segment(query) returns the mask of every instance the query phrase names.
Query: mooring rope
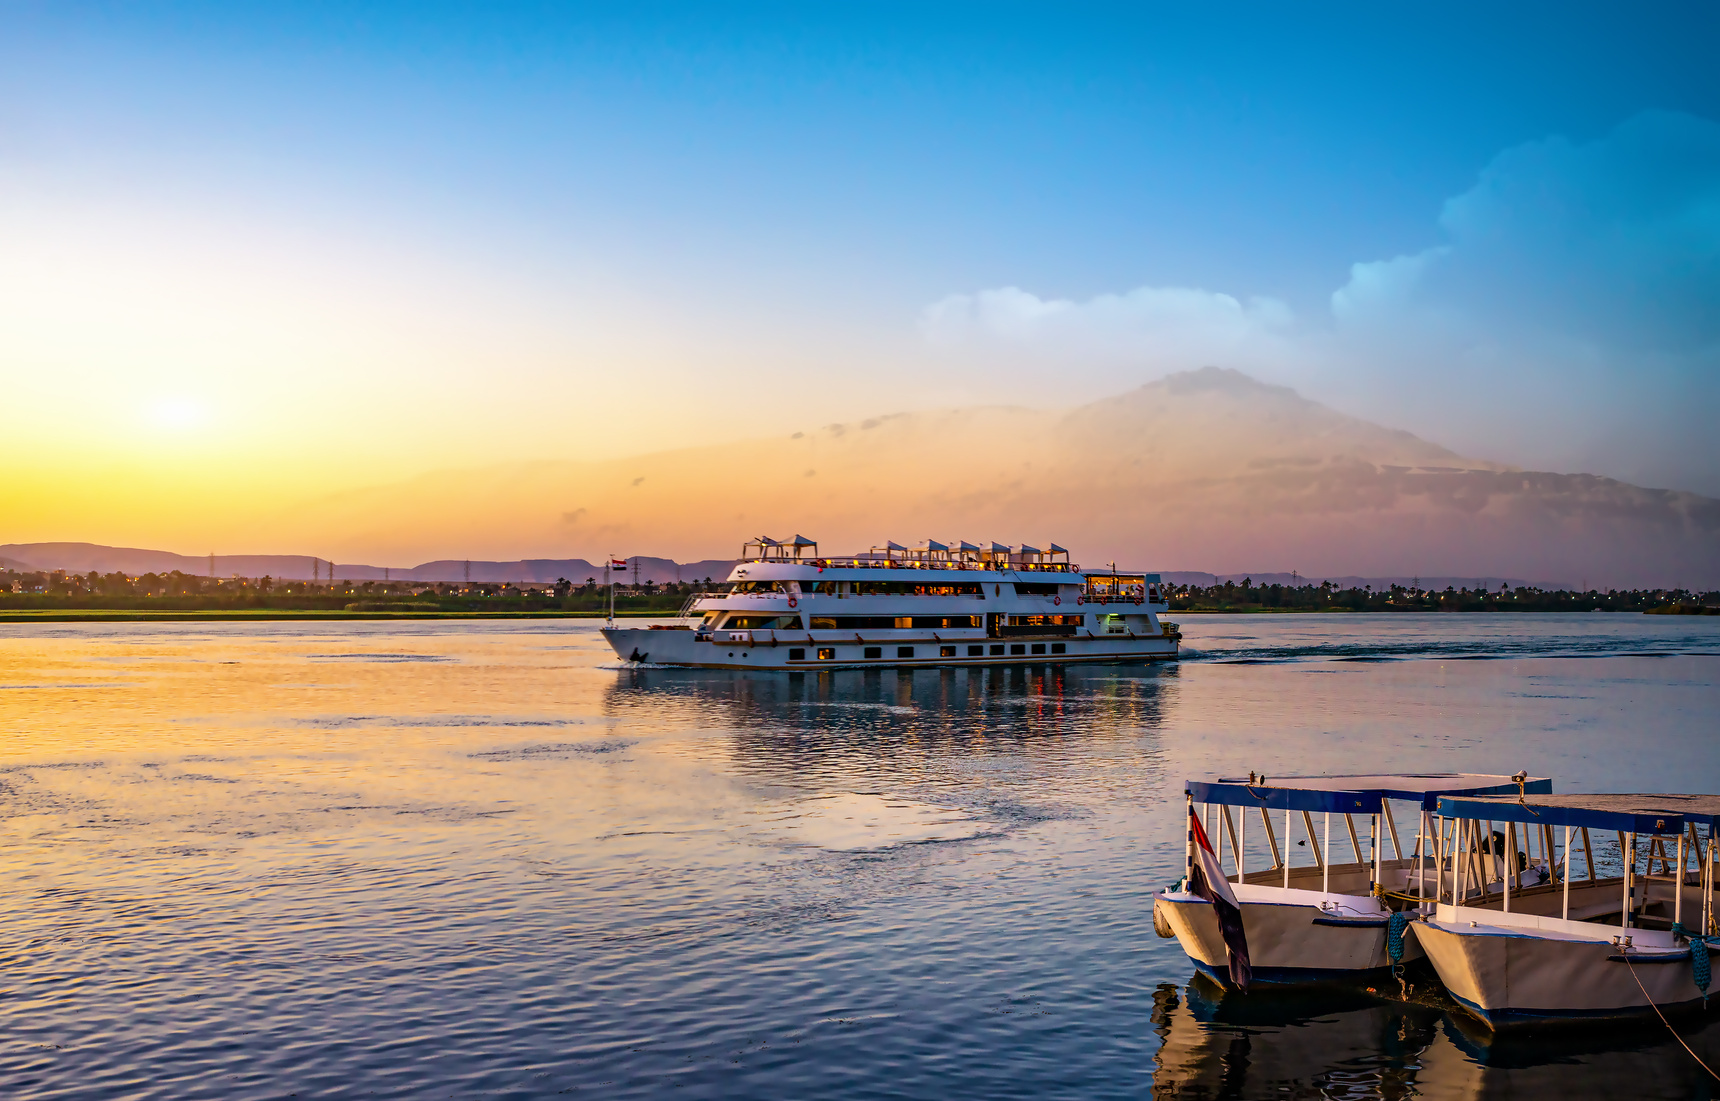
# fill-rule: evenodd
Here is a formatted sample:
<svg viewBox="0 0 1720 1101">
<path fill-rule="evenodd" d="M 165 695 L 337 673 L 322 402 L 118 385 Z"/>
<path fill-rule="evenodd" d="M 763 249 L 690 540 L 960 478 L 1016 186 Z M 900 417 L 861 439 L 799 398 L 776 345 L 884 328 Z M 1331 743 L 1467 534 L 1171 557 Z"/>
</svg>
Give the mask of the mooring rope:
<svg viewBox="0 0 1720 1101">
<path fill-rule="evenodd" d="M 1409 990 L 1402 963 L 1405 953 L 1404 934 L 1412 919 L 1408 913 L 1400 911 L 1392 914 L 1388 921 L 1386 943 L 1392 974 L 1400 984 L 1400 993 L 1407 999 Z"/>
<path fill-rule="evenodd" d="M 1717 1080 L 1720 1080 L 1720 1076 L 1702 1060 L 1678 1034 L 1672 1027 L 1659 1008 L 1648 994 L 1634 971 L 1634 965 L 1630 960 L 1628 954 L 1624 954 L 1624 960 L 1627 964 L 1633 979 L 1636 983 L 1650 1006 L 1668 1030 L 1679 1043 L 1704 1070 Z"/>
</svg>

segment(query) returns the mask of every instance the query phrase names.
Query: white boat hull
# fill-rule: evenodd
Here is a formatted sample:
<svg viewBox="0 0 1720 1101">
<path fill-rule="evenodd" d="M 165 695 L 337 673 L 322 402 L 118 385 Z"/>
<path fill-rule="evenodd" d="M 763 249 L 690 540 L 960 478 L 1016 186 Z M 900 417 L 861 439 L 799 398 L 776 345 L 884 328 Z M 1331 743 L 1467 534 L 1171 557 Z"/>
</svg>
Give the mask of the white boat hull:
<svg viewBox="0 0 1720 1101">
<path fill-rule="evenodd" d="M 837 668 L 1006 665 L 1028 663 L 1112 663 L 1171 660 L 1178 656 L 1177 637 L 1169 634 L 991 638 L 983 635 L 907 635 L 870 637 L 814 631 L 753 631 L 745 643 L 727 640 L 728 632 L 701 633 L 685 628 L 605 627 L 601 632 L 620 658 L 653 664 L 701 668 L 815 671 Z"/>
<path fill-rule="evenodd" d="M 1564 1019 L 1626 1017 L 1651 1013 L 1650 1001 L 1664 1011 L 1700 1003 L 1689 950 L 1675 943 L 1670 932 L 1612 927 L 1580 922 L 1441 905 L 1433 918 L 1417 925 L 1418 939 L 1446 988 L 1460 1004 L 1491 1025 Z M 1612 942 L 1614 936 L 1629 936 L 1634 943 L 1629 951 Z"/>
<path fill-rule="evenodd" d="M 1302 983 L 1361 978 L 1389 972 L 1392 965 L 1387 944 L 1389 913 L 1372 897 L 1236 884 L 1231 889 L 1238 894 L 1254 981 L 1272 983 Z M 1229 985 L 1228 957 L 1213 907 L 1199 896 L 1184 892 L 1166 892 L 1154 895 L 1154 906 L 1163 914 L 1186 954 L 1201 970 Z M 1412 933 L 1405 931 L 1403 962 L 1421 957 Z"/>
</svg>

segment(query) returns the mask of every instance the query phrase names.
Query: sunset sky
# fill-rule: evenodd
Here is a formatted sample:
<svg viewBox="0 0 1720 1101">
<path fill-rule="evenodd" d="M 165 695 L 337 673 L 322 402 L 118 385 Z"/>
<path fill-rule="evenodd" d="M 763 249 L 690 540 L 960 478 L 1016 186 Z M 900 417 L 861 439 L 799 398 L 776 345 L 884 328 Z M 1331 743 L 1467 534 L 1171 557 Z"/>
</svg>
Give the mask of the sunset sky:
<svg viewBox="0 0 1720 1101">
<path fill-rule="evenodd" d="M 1715 6 L 1436 6 L 1398 14 L 1358 5 L 1311 17 L 1296 8 L 989 4 L 567 5 L 41 4 L 0 7 L 0 370 L 9 415 L 0 437 L 2 542 L 78 538 L 200 552 L 237 516 L 433 470 L 530 459 L 592 459 L 777 434 L 898 410 L 981 404 L 1072 406 L 1208 363 L 1236 369 L 1478 458 L 1720 496 L 1720 71 Z"/>
</svg>

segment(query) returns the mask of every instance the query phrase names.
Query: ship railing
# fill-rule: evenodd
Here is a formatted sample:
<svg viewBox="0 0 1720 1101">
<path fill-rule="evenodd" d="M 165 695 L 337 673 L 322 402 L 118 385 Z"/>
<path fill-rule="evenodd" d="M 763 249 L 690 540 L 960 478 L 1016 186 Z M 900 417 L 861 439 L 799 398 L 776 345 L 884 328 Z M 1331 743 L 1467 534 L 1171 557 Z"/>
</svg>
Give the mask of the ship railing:
<svg viewBox="0 0 1720 1101">
<path fill-rule="evenodd" d="M 863 569 L 911 569 L 1045 573 L 1079 573 L 1080 565 L 1067 563 L 1015 562 L 996 560 L 933 560 L 901 557 L 882 559 L 862 556 L 847 558 L 794 559 L 771 556 L 743 558 L 739 564 L 782 564 L 815 566 L 819 568 Z"/>
</svg>

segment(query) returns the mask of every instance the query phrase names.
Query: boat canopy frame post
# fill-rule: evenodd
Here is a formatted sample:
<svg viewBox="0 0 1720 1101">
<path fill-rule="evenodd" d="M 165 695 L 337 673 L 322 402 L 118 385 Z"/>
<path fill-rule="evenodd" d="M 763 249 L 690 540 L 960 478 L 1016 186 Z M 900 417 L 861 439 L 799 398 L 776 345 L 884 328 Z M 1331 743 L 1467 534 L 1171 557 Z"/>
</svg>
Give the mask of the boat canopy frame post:
<svg viewBox="0 0 1720 1101">
<path fill-rule="evenodd" d="M 1301 812 L 1308 842 L 1315 859 L 1316 866 L 1323 869 L 1325 865 L 1324 856 L 1324 848 L 1316 837 L 1310 812 L 1305 810 Z"/>
<path fill-rule="evenodd" d="M 1706 850 L 1705 870 L 1707 877 L 1707 886 L 1703 894 L 1706 913 L 1703 929 L 1705 935 L 1713 935 L 1716 930 L 1716 909 L 1714 896 L 1716 888 L 1717 871 L 1720 871 L 1720 852 L 1717 852 L 1717 842 L 1712 824 Z"/>
<path fill-rule="evenodd" d="M 1192 792 L 1185 792 L 1187 817 L 1185 819 L 1185 867 L 1184 890 L 1192 890 L 1192 874 L 1194 867 L 1195 849 L 1194 826 L 1194 808 Z"/>
<path fill-rule="evenodd" d="M 1363 865 L 1365 861 L 1360 851 L 1358 835 L 1351 814 L 1346 813 L 1344 817 L 1355 858 L 1356 865 Z"/>
<path fill-rule="evenodd" d="M 1248 816 L 1245 811 L 1238 814 L 1239 826 L 1237 845 L 1237 885 L 1245 883 L 1246 828 Z"/>
<path fill-rule="evenodd" d="M 1219 809 L 1221 814 L 1224 828 L 1231 850 L 1234 864 L 1240 877 L 1242 865 L 1242 854 L 1235 825 L 1229 805 L 1220 805 Z"/>
<path fill-rule="evenodd" d="M 1416 844 L 1418 913 L 1427 913 L 1427 894 L 1425 887 L 1426 854 L 1425 849 L 1429 840 L 1428 832 L 1430 824 L 1430 814 L 1424 809 L 1420 809 L 1418 813 Z"/>
<path fill-rule="evenodd" d="M 1511 913 L 1511 890 L 1512 872 L 1516 865 L 1516 852 L 1515 823 L 1506 821 L 1505 844 L 1506 854 L 1501 870 L 1502 894 L 1502 908 L 1505 913 Z"/>
<path fill-rule="evenodd" d="M 1434 827 L 1433 850 L 1435 873 L 1435 891 L 1433 897 L 1433 903 L 1435 910 L 1442 899 L 1443 888 L 1444 819 L 1435 815 L 1431 815 Z"/>
<path fill-rule="evenodd" d="M 1561 920 L 1569 920 L 1570 896 L 1571 848 L 1573 837 L 1573 827 L 1567 824 L 1565 828 L 1564 847 L 1564 865 L 1562 878 L 1562 899 Z"/>
<path fill-rule="evenodd" d="M 1499 846 L 1493 843 L 1493 835 L 1496 831 L 1495 824 L 1490 818 L 1485 824 L 1485 833 L 1478 848 L 1478 852 L 1485 851 L 1485 858 L 1480 860 L 1481 892 L 1483 899 L 1487 897 L 1488 889 L 1493 881 L 1496 866 L 1502 868 L 1502 863 L 1499 859 L 1497 851 Z"/>
<path fill-rule="evenodd" d="M 1673 921 L 1676 926 L 1682 927 L 1682 906 L 1685 872 L 1685 834 L 1681 829 L 1676 844 L 1676 855 L 1678 866 L 1678 871 L 1674 887 L 1674 908 Z"/>
<path fill-rule="evenodd" d="M 1282 870 L 1282 887 L 1288 890 L 1290 882 L 1290 859 L 1292 848 L 1292 837 L 1291 810 L 1287 805 L 1284 811 L 1284 860 Z"/>
<path fill-rule="evenodd" d="M 1468 820 L 1459 819 L 1455 833 L 1456 843 L 1453 854 L 1455 879 L 1461 884 L 1460 904 L 1467 901 L 1470 882 L 1473 873 L 1471 848 L 1473 835 L 1475 828 L 1474 823 Z"/>
<path fill-rule="evenodd" d="M 1330 894 L 1330 861 L 1322 861 L 1322 893 Z M 1331 812 L 1327 810 L 1324 814 L 1324 851 L 1329 852 L 1330 848 Z"/>
<path fill-rule="evenodd" d="M 1377 889 L 1381 886 L 1382 861 L 1381 828 L 1381 814 L 1370 815 L 1370 841 L 1372 852 L 1372 874 L 1369 886 L 1369 895 L 1375 894 Z"/>
<path fill-rule="evenodd" d="M 1621 833 L 1621 859 L 1623 863 L 1621 913 L 1621 928 L 1626 929 L 1631 928 L 1631 907 L 1633 888 L 1633 877 L 1635 857 L 1634 849 L 1635 833 Z"/>
<path fill-rule="evenodd" d="M 1260 806 L 1260 812 L 1269 847 L 1270 854 L 1273 860 L 1273 869 L 1276 870 L 1283 862 L 1280 852 L 1277 838 L 1271 822 L 1269 812 L 1265 806 Z"/>
<path fill-rule="evenodd" d="M 1395 820 L 1390 807 L 1390 800 L 1385 798 L 1382 802 L 1382 812 L 1384 817 L 1385 831 L 1391 842 L 1394 860 L 1402 860 L 1402 855 Z"/>
</svg>

